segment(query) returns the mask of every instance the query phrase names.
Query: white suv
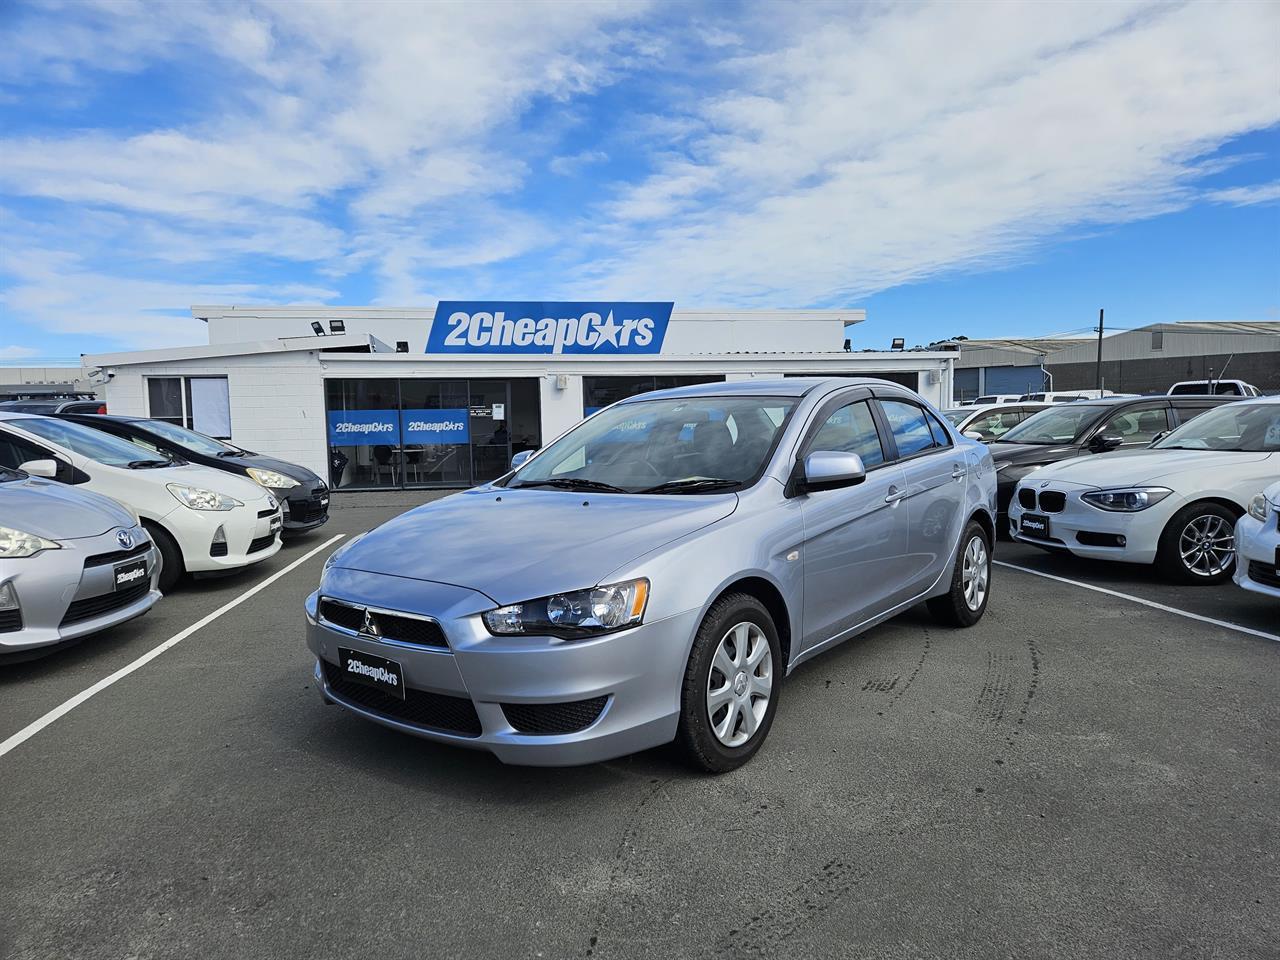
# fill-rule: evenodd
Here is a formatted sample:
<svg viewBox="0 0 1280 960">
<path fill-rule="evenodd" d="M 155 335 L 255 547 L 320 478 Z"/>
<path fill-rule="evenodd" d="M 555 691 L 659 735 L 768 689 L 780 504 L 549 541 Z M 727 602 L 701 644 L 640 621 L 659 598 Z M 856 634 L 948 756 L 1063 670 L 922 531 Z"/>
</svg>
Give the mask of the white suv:
<svg viewBox="0 0 1280 960">
<path fill-rule="evenodd" d="M 84 487 L 118 501 L 136 513 L 155 543 L 161 557 L 160 590 L 169 592 L 184 572 L 196 573 L 233 570 L 272 557 L 280 548 L 281 511 L 275 496 L 249 479 L 207 467 L 172 460 L 133 443 L 77 424 L 55 418 L 0 411 L 0 465 Z"/>
</svg>

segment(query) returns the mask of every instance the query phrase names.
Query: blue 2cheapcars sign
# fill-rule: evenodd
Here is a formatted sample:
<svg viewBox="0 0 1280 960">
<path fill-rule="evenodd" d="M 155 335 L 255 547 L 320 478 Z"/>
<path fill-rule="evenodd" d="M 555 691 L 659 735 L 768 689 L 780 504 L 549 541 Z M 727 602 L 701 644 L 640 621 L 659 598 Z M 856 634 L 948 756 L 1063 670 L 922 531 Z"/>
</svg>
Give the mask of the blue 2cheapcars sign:
<svg viewBox="0 0 1280 960">
<path fill-rule="evenodd" d="M 591 302 L 441 301 L 437 307 L 426 347 L 426 353 L 579 354 L 609 355 L 660 353 L 674 303 L 670 302 Z"/>
<path fill-rule="evenodd" d="M 405 410 L 398 413 L 394 410 L 382 409 L 378 410 L 330 411 L 328 415 L 328 430 L 330 446 L 344 446 L 418 444 L 464 444 L 469 442 L 469 411 L 464 409 L 434 410 Z"/>
<path fill-rule="evenodd" d="M 402 410 L 401 417 L 402 436 L 404 444 L 464 444 L 469 442 L 469 411 L 464 409 L 438 410 L 419 410 Z"/>
</svg>

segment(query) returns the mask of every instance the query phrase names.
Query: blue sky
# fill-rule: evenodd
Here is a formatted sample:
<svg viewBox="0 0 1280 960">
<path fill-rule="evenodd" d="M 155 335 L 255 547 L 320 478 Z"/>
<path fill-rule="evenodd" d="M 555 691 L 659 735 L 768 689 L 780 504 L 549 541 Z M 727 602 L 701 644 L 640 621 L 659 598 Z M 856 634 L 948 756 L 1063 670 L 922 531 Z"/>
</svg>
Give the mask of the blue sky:
<svg viewBox="0 0 1280 960">
<path fill-rule="evenodd" d="M 335 303 L 425 306 L 440 298 L 672 299 L 685 307 L 866 307 L 870 319 L 852 332 L 857 347 L 946 337 L 1031 335 L 1088 329 L 1104 305 L 1110 327 L 1180 319 L 1280 319 L 1280 97 L 1274 55 L 1280 40 L 1280 8 L 1273 4 L 781 4 L 753 3 L 291 4 L 288 3 L 8 3 L 0 6 L 0 329 L 0 360 L 31 362 L 89 352 L 202 341 L 204 330 L 187 312 L 192 303 Z"/>
</svg>

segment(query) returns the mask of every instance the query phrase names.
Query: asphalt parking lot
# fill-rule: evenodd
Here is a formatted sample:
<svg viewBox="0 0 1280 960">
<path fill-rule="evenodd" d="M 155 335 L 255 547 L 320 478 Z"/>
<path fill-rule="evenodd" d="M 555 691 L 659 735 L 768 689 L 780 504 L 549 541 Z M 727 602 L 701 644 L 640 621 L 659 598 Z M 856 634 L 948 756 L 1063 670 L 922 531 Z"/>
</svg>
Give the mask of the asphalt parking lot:
<svg viewBox="0 0 1280 960">
<path fill-rule="evenodd" d="M 802 667 L 787 681 L 769 743 L 748 766 L 718 779 L 691 774 L 660 750 L 591 767 L 560 770 L 505 767 L 486 754 L 440 747 L 378 727 L 319 702 L 301 632 L 301 601 L 317 582 L 329 538 L 362 532 L 414 501 L 393 497 L 336 500 L 333 521 L 251 572 L 188 586 L 142 619 L 43 661 L 0 668 L 0 743 L 310 553 L 311 557 L 156 657 L 0 754 L 0 955 L 7 958 L 622 957 L 1275 957 L 1280 954 L 1280 793 L 1277 774 L 1280 643 L 1280 607 L 1229 585 L 1203 590 L 1167 587 L 1143 569 L 1105 569 L 1002 543 L 996 559 L 1197 613 L 1203 621 L 1001 565 L 986 619 L 968 632 L 939 628 L 918 608 Z"/>
</svg>

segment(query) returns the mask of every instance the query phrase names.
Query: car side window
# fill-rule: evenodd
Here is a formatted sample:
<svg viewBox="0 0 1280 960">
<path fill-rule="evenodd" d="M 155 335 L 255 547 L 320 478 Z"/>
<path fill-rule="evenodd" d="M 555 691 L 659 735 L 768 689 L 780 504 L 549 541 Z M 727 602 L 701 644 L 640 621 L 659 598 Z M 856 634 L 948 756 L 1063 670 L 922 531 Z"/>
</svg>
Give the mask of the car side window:
<svg viewBox="0 0 1280 960">
<path fill-rule="evenodd" d="M 22 438 L 0 431 L 0 465 L 16 469 L 23 463 L 33 460 L 54 458 L 50 452 Z"/>
<path fill-rule="evenodd" d="M 881 405 L 896 443 L 899 457 L 908 457 L 938 447 L 947 445 L 938 442 L 931 427 L 925 410 L 916 404 L 901 400 L 891 399 L 881 399 Z"/>
<path fill-rule="evenodd" d="M 1170 429 L 1166 409 L 1163 405 L 1158 407 L 1130 408 L 1109 418 L 1100 430 L 1098 435 L 1119 435 L 1125 443 L 1149 442 L 1158 434 Z"/>
<path fill-rule="evenodd" d="M 971 432 L 977 433 L 985 440 L 998 438 L 1008 431 L 1026 416 L 1020 411 L 1013 410 L 1009 411 L 993 411 L 980 417 L 964 429 L 966 433 Z"/>
<path fill-rule="evenodd" d="M 884 463 L 885 457 L 881 441 L 868 401 L 860 400 L 840 406 L 829 415 L 808 443 L 804 453 L 821 450 L 858 453 L 867 468 Z"/>
<path fill-rule="evenodd" d="M 1179 424 L 1183 424 L 1205 412 L 1213 408 L 1212 404 L 1196 404 L 1183 402 L 1181 403 L 1174 401 L 1173 408 L 1176 413 Z"/>
</svg>

